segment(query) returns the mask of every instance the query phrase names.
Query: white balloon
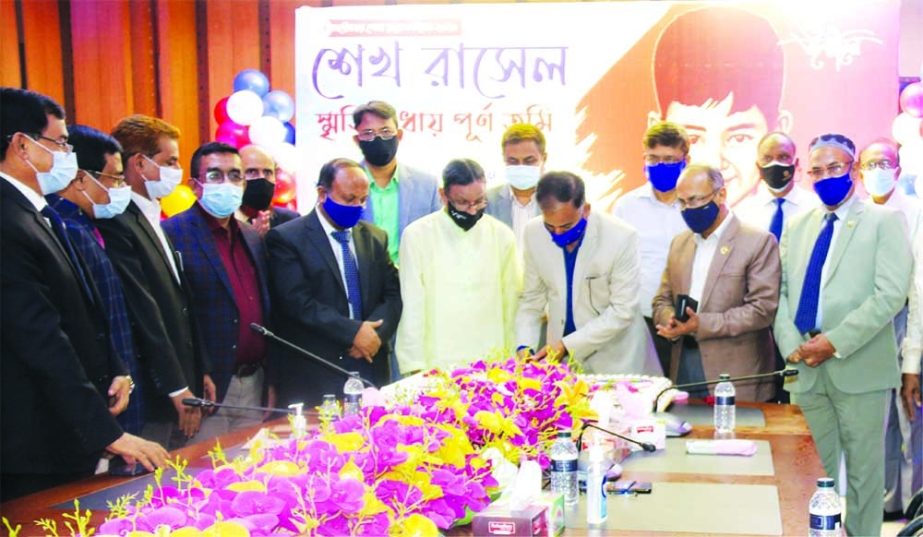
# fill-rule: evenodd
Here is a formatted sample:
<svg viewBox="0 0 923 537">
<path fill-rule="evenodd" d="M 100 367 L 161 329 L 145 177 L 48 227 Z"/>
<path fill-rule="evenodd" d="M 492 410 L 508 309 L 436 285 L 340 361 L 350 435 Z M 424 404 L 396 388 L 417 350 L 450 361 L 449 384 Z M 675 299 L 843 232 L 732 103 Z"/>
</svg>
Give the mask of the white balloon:
<svg viewBox="0 0 923 537">
<path fill-rule="evenodd" d="M 915 142 L 921 140 L 921 136 L 920 129 L 923 119 L 914 117 L 904 111 L 898 115 L 894 120 L 892 124 L 892 134 L 894 139 L 902 145 L 907 145 Z"/>
<path fill-rule="evenodd" d="M 279 168 L 291 173 L 296 171 L 298 162 L 298 154 L 294 145 L 287 142 L 282 142 L 269 147 L 270 153 Z"/>
<path fill-rule="evenodd" d="M 248 131 L 251 142 L 266 147 L 270 147 L 285 141 L 287 130 L 282 122 L 277 118 L 270 116 L 262 116 L 253 121 Z"/>
<path fill-rule="evenodd" d="M 919 139 L 909 144 L 902 145 L 899 151 L 900 163 L 902 171 L 906 173 L 917 175 L 923 175 L 923 139 Z"/>
<path fill-rule="evenodd" d="M 226 107 L 229 118 L 236 123 L 243 125 L 250 125 L 263 115 L 263 104 L 262 100 L 258 94 L 249 90 L 242 90 L 233 93 L 228 99 Z"/>
</svg>

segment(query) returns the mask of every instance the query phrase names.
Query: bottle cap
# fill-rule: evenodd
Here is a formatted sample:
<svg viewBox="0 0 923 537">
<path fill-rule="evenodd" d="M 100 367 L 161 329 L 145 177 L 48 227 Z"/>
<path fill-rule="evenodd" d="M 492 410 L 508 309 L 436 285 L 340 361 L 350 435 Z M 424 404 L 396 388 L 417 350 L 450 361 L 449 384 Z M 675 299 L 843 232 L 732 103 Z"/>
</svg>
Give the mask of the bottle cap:
<svg viewBox="0 0 923 537">
<path fill-rule="evenodd" d="M 726 373 L 723 373 L 719 375 L 719 380 L 725 381 L 730 379 L 730 375 Z"/>
<path fill-rule="evenodd" d="M 817 478 L 817 488 L 835 488 L 835 479 L 827 477 Z"/>
</svg>

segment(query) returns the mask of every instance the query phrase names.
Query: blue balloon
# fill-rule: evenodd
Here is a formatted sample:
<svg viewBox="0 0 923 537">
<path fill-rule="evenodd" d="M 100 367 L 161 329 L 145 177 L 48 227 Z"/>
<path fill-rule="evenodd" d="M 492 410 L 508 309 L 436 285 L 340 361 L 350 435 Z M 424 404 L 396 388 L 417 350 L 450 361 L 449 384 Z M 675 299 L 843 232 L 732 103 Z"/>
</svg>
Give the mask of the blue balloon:
<svg viewBox="0 0 923 537">
<path fill-rule="evenodd" d="M 245 90 L 249 90 L 254 92 L 261 97 L 265 95 L 269 92 L 270 84 L 268 79 L 261 71 L 254 69 L 244 69 L 237 74 L 234 79 L 233 88 L 235 92 Z"/>
<path fill-rule="evenodd" d="M 294 125 L 289 122 L 284 123 L 286 130 L 285 142 L 295 145 L 295 141 L 296 131 Z"/>
<path fill-rule="evenodd" d="M 264 115 L 268 115 L 276 118 L 283 122 L 287 122 L 293 118 L 295 112 L 294 103 L 291 97 L 285 92 L 281 90 L 274 90 L 263 96 L 264 110 Z"/>
</svg>

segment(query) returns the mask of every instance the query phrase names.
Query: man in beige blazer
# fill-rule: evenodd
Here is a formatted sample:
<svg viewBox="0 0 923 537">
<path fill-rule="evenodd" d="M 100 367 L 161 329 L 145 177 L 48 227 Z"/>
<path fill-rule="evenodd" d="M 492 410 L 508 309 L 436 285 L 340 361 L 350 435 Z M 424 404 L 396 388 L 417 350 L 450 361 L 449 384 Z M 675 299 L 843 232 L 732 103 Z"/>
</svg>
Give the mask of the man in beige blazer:
<svg viewBox="0 0 923 537">
<path fill-rule="evenodd" d="M 677 194 L 683 217 L 690 229 L 677 235 L 672 242 L 660 288 L 653 301 L 653 318 L 661 335 L 673 341 L 670 378 L 679 384 L 714 379 L 724 372 L 734 376 L 751 375 L 773 371 L 774 351 L 770 328 L 778 305 L 780 265 L 777 243 L 771 233 L 741 223 L 726 207 L 726 191 L 720 171 L 709 166 L 693 165 L 685 169 L 679 180 Z M 774 396 L 774 384 L 772 378 L 759 381 L 742 382 L 735 385 L 737 398 L 744 401 L 766 401 Z M 698 302 L 698 312 L 687 309 L 688 321 L 678 321 L 674 305 L 679 294 L 687 295 Z M 708 389 L 690 390 L 693 396 L 707 396 Z"/>
<path fill-rule="evenodd" d="M 642 318 L 639 302 L 639 262 L 637 232 L 618 218 L 590 212 L 590 204 L 585 202 L 585 187 L 581 178 L 569 172 L 551 172 L 544 175 L 537 185 L 536 198 L 543 215 L 530 220 L 524 231 L 525 282 L 516 319 L 517 342 L 523 346 L 534 347 L 538 344 L 543 313 L 548 309 L 547 346 L 535 353 L 539 359 L 550 353 L 558 355 L 569 354 L 591 374 L 647 374 L 658 375 L 662 373 L 650 336 Z"/>
</svg>

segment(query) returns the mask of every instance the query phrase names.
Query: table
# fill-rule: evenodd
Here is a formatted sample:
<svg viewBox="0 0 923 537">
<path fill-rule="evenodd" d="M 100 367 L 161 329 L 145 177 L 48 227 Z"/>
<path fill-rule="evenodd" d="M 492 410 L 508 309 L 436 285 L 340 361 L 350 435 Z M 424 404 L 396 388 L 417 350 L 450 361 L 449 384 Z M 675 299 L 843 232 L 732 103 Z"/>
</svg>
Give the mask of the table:
<svg viewBox="0 0 923 537">
<path fill-rule="evenodd" d="M 825 475 L 805 420 L 798 406 L 773 404 L 740 403 L 740 406 L 758 408 L 764 412 L 766 426 L 761 428 L 741 427 L 737 429 L 737 437 L 758 440 L 766 440 L 771 446 L 775 476 L 747 476 L 666 472 L 626 472 L 624 477 L 641 481 L 680 483 L 720 483 L 743 485 L 775 485 L 778 489 L 783 535 L 797 535 L 806 533 L 807 507 L 815 488 L 816 478 Z M 28 496 L 0 505 L 0 514 L 8 518 L 13 525 L 23 524 L 23 536 L 36 533 L 32 521 L 45 516 L 60 519 L 61 512 L 53 507 L 78 497 L 137 478 L 116 477 L 101 475 Z M 209 449 L 215 444 L 211 441 L 186 447 L 171 453 L 172 457 L 178 456 L 192 461 L 205 457 Z M 243 443 L 257 431 L 258 426 L 219 437 L 223 447 L 230 447 Z M 714 429 L 707 426 L 697 426 L 687 438 L 712 438 Z M 567 535 L 591 535 L 593 530 L 568 529 Z M 103 521 L 105 513 L 96 511 L 93 515 L 93 523 L 97 525 Z M 617 532 L 616 535 L 650 535 L 652 530 L 635 532 Z M 466 535 L 465 528 L 460 528 L 451 534 Z"/>
</svg>

